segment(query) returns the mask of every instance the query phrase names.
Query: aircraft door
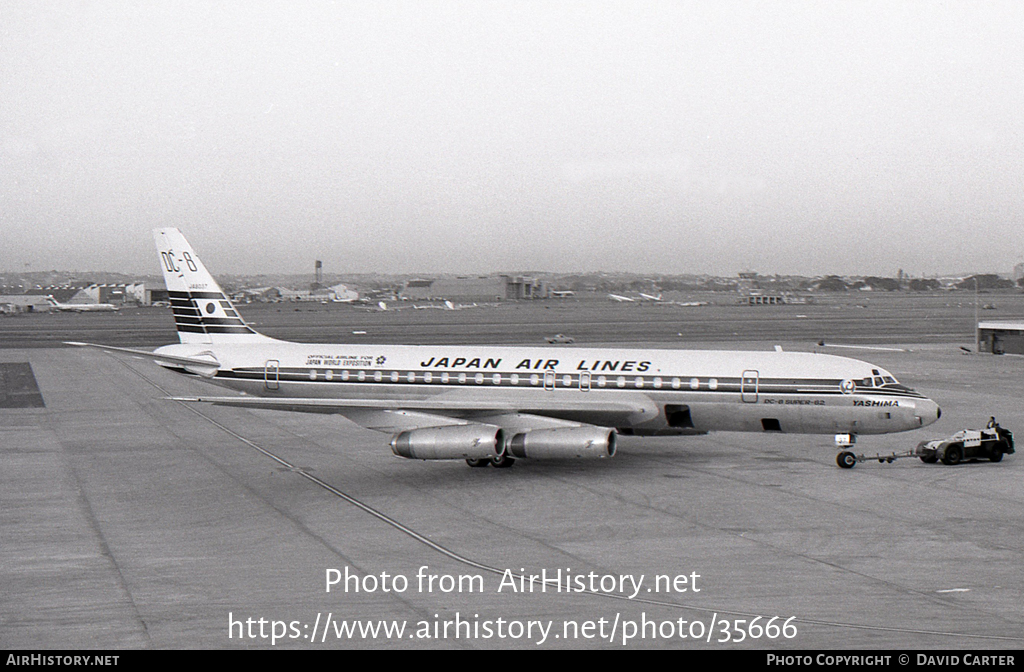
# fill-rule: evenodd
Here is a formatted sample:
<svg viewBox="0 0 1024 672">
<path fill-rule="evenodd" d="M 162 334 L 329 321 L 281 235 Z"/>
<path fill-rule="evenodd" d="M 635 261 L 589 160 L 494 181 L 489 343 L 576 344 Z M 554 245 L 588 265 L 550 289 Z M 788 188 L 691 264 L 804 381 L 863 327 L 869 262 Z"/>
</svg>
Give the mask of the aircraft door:
<svg viewBox="0 0 1024 672">
<path fill-rule="evenodd" d="M 579 389 L 582 391 L 589 391 L 591 388 L 591 373 L 588 371 L 582 371 L 579 376 Z"/>
<path fill-rule="evenodd" d="M 747 370 L 742 373 L 740 393 L 741 391 L 741 401 L 745 403 L 757 403 L 758 399 L 759 375 L 758 371 L 754 370 Z"/>
<path fill-rule="evenodd" d="M 268 360 L 265 364 L 265 385 L 268 390 L 279 390 L 279 360 Z"/>
<path fill-rule="evenodd" d="M 545 390 L 554 390 L 556 382 L 556 376 L 555 371 L 551 369 L 547 369 L 544 373 L 544 377 L 543 381 Z"/>
</svg>

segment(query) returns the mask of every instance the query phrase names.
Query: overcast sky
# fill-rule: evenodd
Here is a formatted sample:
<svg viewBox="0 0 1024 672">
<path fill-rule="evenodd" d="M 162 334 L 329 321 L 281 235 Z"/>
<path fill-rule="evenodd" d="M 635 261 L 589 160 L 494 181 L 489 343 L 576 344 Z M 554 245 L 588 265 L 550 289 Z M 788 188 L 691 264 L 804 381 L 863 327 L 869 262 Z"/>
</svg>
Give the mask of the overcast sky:
<svg viewBox="0 0 1024 672">
<path fill-rule="evenodd" d="M 214 273 L 307 272 L 321 258 L 327 272 L 617 271 L 732 274 L 746 268 L 764 273 L 927 274 L 959 270 L 1007 272 L 1024 257 L 1024 2 L 580 2 L 558 1 L 156 2 L 0 1 L 0 270 L 102 270 L 155 273 L 159 270 L 150 228 L 179 226 Z"/>
</svg>

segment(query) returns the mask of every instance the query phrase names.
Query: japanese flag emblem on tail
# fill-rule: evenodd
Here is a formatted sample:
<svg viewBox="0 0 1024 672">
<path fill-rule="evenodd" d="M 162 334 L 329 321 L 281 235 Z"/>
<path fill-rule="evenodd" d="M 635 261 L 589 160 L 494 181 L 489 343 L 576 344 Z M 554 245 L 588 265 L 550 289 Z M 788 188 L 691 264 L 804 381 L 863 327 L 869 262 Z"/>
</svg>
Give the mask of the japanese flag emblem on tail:
<svg viewBox="0 0 1024 672">
<path fill-rule="evenodd" d="M 178 334 L 181 343 L 198 344 L 267 342 L 275 340 L 258 333 L 246 324 L 222 290 L 207 270 L 179 230 L 175 228 L 154 229 L 154 236 Z"/>
</svg>

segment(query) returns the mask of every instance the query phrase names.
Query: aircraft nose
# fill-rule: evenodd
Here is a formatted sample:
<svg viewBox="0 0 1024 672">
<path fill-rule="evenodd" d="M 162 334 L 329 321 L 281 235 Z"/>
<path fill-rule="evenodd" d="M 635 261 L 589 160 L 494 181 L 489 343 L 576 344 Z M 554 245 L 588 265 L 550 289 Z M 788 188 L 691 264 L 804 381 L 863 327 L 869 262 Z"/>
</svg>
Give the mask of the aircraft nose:
<svg viewBox="0 0 1024 672">
<path fill-rule="evenodd" d="M 936 402 L 930 399 L 924 399 L 916 403 L 915 415 L 918 419 L 921 427 L 926 426 L 931 424 L 938 420 L 941 416 L 941 410 Z"/>
</svg>

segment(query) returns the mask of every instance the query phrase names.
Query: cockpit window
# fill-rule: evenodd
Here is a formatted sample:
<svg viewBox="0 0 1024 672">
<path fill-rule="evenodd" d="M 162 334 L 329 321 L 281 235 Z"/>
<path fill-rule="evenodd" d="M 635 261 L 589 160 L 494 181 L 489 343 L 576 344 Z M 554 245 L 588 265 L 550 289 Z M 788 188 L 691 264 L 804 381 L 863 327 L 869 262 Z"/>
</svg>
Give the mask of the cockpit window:
<svg viewBox="0 0 1024 672">
<path fill-rule="evenodd" d="M 883 383 L 882 377 L 878 376 L 874 377 L 874 382 L 875 386 L 880 387 L 884 384 Z"/>
<path fill-rule="evenodd" d="M 883 379 L 885 383 L 896 383 L 897 381 L 891 376 L 883 376 Z"/>
<path fill-rule="evenodd" d="M 865 378 L 859 383 L 863 387 L 872 387 L 873 383 L 872 378 L 868 377 L 869 378 Z"/>
</svg>

